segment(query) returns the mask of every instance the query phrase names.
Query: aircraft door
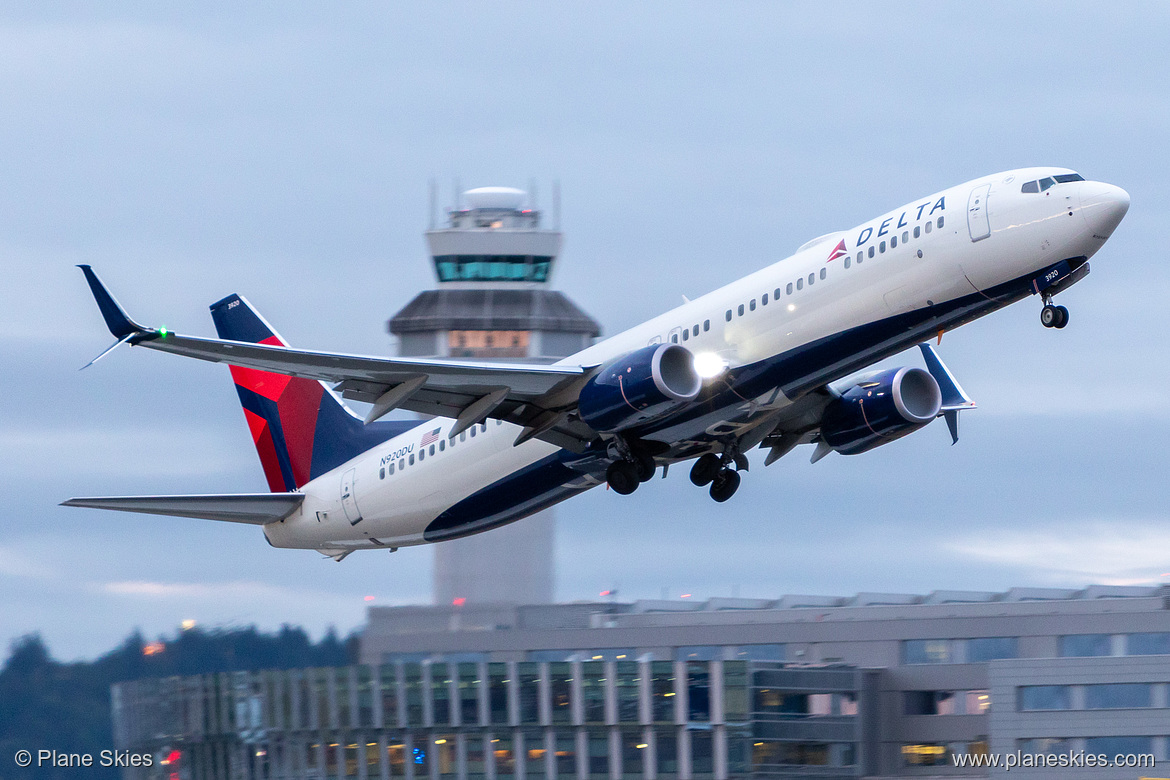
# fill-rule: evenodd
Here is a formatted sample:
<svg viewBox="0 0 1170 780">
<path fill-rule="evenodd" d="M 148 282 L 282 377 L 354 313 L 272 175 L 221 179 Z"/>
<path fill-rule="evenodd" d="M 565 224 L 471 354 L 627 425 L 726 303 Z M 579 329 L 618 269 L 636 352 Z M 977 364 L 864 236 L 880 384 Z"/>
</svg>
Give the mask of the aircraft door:
<svg viewBox="0 0 1170 780">
<path fill-rule="evenodd" d="M 991 236 L 987 207 L 987 203 L 991 184 L 986 184 L 972 190 L 969 199 L 967 215 L 969 230 L 972 242 L 976 242 Z"/>
<path fill-rule="evenodd" d="M 341 498 L 344 511 L 351 525 L 355 525 L 363 519 L 358 508 L 354 492 L 355 475 L 356 469 L 350 469 L 343 475 L 341 483 Z"/>
</svg>

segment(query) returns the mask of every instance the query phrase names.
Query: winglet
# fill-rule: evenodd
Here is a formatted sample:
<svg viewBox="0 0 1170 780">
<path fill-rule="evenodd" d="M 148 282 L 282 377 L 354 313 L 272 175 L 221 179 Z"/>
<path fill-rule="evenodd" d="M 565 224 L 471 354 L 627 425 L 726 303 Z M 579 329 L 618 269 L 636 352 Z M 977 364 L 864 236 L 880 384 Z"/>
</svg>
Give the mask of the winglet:
<svg viewBox="0 0 1170 780">
<path fill-rule="evenodd" d="M 958 412 L 962 410 L 973 409 L 977 406 L 964 391 L 950 371 L 940 359 L 932 346 L 927 343 L 922 343 L 918 345 L 922 352 L 928 371 L 937 382 L 941 391 L 942 403 L 940 410 L 946 420 L 952 439 L 952 445 L 958 441 Z"/>
<path fill-rule="evenodd" d="M 144 327 L 131 320 L 114 297 L 106 288 L 89 265 L 78 265 L 83 272 L 108 328 L 115 337 L 122 340 L 140 333 L 149 333 L 151 329 Z"/>
</svg>

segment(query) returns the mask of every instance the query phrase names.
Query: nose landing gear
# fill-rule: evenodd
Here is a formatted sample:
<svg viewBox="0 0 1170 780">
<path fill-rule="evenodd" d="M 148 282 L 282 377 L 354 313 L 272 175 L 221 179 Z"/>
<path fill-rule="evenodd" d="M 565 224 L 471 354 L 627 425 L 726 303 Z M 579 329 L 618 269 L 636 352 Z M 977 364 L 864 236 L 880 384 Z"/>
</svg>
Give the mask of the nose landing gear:
<svg viewBox="0 0 1170 780">
<path fill-rule="evenodd" d="M 1063 306 L 1056 306 L 1046 302 L 1041 312 L 1040 318 L 1043 326 L 1047 328 L 1063 329 L 1068 323 L 1069 319 L 1069 312 L 1067 308 Z"/>
</svg>

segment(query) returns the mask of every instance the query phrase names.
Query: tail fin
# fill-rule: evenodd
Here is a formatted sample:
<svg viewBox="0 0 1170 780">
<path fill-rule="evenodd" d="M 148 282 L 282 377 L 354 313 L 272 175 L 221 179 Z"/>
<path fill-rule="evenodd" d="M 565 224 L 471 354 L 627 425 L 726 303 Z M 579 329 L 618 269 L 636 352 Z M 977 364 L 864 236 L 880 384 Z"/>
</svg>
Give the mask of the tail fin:
<svg viewBox="0 0 1170 780">
<path fill-rule="evenodd" d="M 419 421 L 381 421 L 366 425 L 344 405 L 340 399 L 321 382 L 231 365 L 231 372 L 270 490 L 275 493 L 293 492 L 311 480 L 390 438 L 418 425 Z M 243 297 L 233 294 L 211 305 L 212 318 L 220 338 L 237 341 L 288 346 L 285 342 Z"/>
</svg>

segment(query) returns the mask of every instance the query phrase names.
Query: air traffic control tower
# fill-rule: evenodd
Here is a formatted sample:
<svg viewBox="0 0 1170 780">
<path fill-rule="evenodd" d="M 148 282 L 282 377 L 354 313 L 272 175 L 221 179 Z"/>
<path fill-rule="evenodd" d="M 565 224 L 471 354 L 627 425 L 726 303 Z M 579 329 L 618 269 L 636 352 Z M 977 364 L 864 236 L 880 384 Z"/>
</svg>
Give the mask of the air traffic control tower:
<svg viewBox="0 0 1170 780">
<path fill-rule="evenodd" d="M 432 226 L 425 235 L 439 287 L 422 292 L 388 321 L 389 332 L 398 337 L 401 356 L 456 358 L 549 363 L 587 347 L 600 332 L 598 324 L 563 293 L 550 288 L 562 241 L 560 230 L 541 227 L 541 217 L 524 190 L 502 187 L 484 187 L 463 192 L 444 227 Z M 554 601 L 554 517 L 552 509 L 489 532 L 434 545 L 434 599 L 436 604 L 487 603 L 535 604 Z"/>
</svg>

